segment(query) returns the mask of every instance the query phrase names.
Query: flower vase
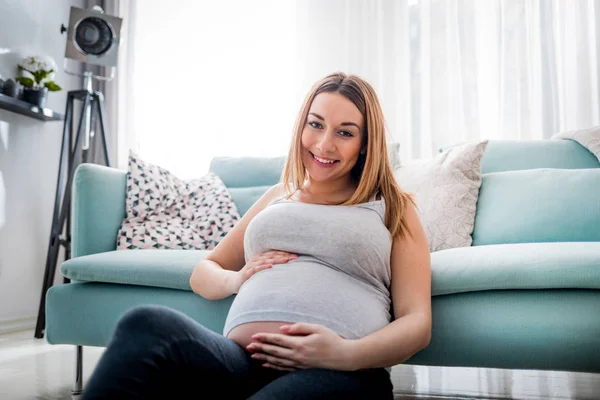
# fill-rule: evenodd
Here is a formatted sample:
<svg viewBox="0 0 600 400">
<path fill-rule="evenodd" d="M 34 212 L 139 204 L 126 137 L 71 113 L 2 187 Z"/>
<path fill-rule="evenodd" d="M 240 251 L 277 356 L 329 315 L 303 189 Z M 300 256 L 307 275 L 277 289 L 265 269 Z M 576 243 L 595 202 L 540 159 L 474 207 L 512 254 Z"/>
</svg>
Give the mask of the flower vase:
<svg viewBox="0 0 600 400">
<path fill-rule="evenodd" d="M 29 103 L 44 109 L 46 103 L 48 91 L 49 90 L 45 87 L 41 88 L 23 88 L 23 100 Z"/>
</svg>

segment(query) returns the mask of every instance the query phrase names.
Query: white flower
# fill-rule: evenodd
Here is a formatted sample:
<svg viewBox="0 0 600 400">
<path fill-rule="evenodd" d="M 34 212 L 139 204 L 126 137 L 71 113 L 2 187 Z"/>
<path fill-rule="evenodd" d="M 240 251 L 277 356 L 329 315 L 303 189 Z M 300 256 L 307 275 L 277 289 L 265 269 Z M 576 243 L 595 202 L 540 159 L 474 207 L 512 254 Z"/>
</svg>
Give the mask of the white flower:
<svg viewBox="0 0 600 400">
<path fill-rule="evenodd" d="M 47 56 L 46 57 L 37 55 L 33 56 L 24 57 L 19 64 L 23 68 L 28 70 L 32 72 L 40 71 L 41 70 L 48 71 L 52 70 L 56 71 L 56 64 L 52 58 Z"/>
<path fill-rule="evenodd" d="M 37 71 L 38 66 L 37 59 L 34 57 L 24 57 L 18 65 L 21 67 L 30 71 Z"/>
<path fill-rule="evenodd" d="M 50 71 L 48 70 L 52 70 L 56 71 L 57 70 L 57 66 L 53 58 L 49 56 L 47 56 L 43 58 L 43 64 L 45 67 L 44 69 Z"/>
<path fill-rule="evenodd" d="M 24 69 L 21 73 L 21 75 L 33 79 L 34 77 L 29 71 L 33 72 L 42 71 L 48 71 L 53 70 L 54 72 L 50 73 L 41 83 L 48 81 L 52 81 L 55 79 L 57 67 L 55 61 L 51 57 L 47 56 L 33 55 L 35 56 L 30 56 L 24 57 L 18 65 Z"/>
</svg>

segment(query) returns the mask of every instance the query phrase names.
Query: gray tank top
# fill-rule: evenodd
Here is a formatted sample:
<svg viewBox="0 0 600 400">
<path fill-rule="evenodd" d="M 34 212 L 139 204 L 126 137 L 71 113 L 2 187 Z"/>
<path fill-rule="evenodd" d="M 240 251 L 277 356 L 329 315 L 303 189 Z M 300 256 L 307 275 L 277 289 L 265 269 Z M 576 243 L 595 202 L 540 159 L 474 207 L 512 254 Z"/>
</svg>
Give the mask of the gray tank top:
<svg viewBox="0 0 600 400">
<path fill-rule="evenodd" d="M 305 203 L 292 200 L 279 199 L 272 202 L 252 219 L 245 232 L 244 245 L 246 262 L 259 253 L 274 250 L 280 250 L 298 254 L 298 259 L 282 264 L 276 264 L 271 268 L 255 274 L 242 285 L 231 306 L 223 330 L 224 337 L 235 327 L 241 324 L 258 321 L 304 322 L 322 324 L 348 339 L 357 339 L 380 329 L 389 324 L 391 316 L 390 311 L 390 258 L 392 237 L 385 225 L 385 201 L 373 198 L 369 202 L 350 206 L 324 205 Z"/>
</svg>

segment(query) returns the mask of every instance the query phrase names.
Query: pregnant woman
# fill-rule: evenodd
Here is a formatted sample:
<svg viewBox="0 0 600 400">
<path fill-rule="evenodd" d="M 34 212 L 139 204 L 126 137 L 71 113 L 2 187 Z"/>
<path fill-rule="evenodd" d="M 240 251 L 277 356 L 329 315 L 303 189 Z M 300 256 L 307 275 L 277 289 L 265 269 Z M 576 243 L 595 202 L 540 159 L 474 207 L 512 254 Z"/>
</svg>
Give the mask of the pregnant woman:
<svg viewBox="0 0 600 400">
<path fill-rule="evenodd" d="M 385 121 L 375 91 L 363 78 L 336 72 L 316 82 L 308 94 L 299 113 L 281 182 L 267 190 L 208 256 L 197 265 L 189 281 L 195 294 L 214 301 L 236 294 L 228 314 L 222 334 L 211 331 L 180 312 L 161 306 L 140 306 L 123 315 L 84 392 L 83 399 L 122 399 L 175 398 L 189 392 L 193 398 L 256 399 L 392 399 L 391 367 L 405 361 L 429 344 L 431 333 L 431 276 L 429 247 L 411 196 L 401 190 L 394 178 L 386 147 Z"/>
</svg>

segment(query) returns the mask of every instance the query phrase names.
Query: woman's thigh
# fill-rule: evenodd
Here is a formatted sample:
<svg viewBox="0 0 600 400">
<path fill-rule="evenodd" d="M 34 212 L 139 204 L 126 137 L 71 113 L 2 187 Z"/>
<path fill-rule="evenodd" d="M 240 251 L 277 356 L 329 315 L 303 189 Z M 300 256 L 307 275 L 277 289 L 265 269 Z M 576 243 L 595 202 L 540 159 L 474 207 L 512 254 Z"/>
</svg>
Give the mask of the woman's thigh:
<svg viewBox="0 0 600 400">
<path fill-rule="evenodd" d="M 291 372 L 279 377 L 266 385 L 255 393 L 249 400 L 275 400 L 279 399 L 294 400 L 307 400 L 326 399 L 330 400 L 341 399 L 348 400 L 352 399 L 387 400 L 393 398 L 393 389 L 389 374 L 385 369 L 376 369 L 356 371 L 340 371 L 321 369 L 307 369 Z"/>
<path fill-rule="evenodd" d="M 249 355 L 235 343 L 219 334 L 208 329 L 181 312 L 162 306 L 139 306 L 129 311 L 120 319 L 110 343 L 98 363 L 84 391 L 84 399 L 101 398 L 148 398 L 154 395 L 167 393 L 172 394 L 188 388 L 199 395 L 209 389 L 221 390 L 235 392 L 241 389 L 251 366 Z"/>
</svg>

